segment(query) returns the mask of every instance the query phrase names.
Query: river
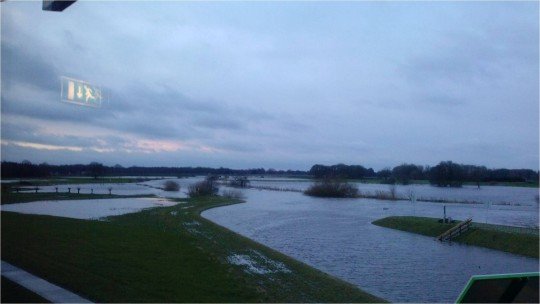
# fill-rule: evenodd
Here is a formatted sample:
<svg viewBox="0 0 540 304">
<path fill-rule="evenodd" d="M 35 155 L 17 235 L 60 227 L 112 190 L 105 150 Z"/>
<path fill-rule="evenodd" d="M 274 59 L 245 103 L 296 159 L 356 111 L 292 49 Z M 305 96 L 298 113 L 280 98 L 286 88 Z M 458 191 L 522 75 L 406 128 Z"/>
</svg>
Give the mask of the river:
<svg viewBox="0 0 540 304">
<path fill-rule="evenodd" d="M 440 243 L 432 238 L 372 225 L 371 221 L 391 215 L 411 215 L 437 217 L 443 217 L 443 204 L 437 203 L 401 201 L 397 202 L 365 199 L 326 199 L 309 197 L 299 193 L 249 189 L 242 191 L 246 197 L 246 203 L 212 209 L 204 212 L 203 216 L 221 225 L 319 269 L 356 285 L 362 289 L 393 302 L 454 302 L 471 275 L 538 271 L 539 260 L 483 248 L 452 243 Z M 533 204 L 515 206 L 482 204 L 445 204 L 447 208 L 447 215 L 456 219 L 472 217 L 474 221 L 528 227 L 538 225 L 538 206 Z"/>
</svg>

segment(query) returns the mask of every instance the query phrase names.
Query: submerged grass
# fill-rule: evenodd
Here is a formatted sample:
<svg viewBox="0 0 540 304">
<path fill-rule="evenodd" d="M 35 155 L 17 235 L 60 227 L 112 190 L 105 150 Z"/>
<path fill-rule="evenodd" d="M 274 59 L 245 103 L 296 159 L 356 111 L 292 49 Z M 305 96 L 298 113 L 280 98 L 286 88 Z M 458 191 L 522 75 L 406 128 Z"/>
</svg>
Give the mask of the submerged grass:
<svg viewBox="0 0 540 304">
<path fill-rule="evenodd" d="M 539 181 L 529 181 L 527 182 L 480 182 L 480 186 L 498 186 L 519 187 L 524 187 L 539 188 Z M 384 179 L 380 178 L 366 178 L 362 179 L 347 179 L 348 182 L 358 182 L 366 184 L 387 184 Z M 429 180 L 411 180 L 406 184 L 411 185 L 417 184 L 418 185 L 430 185 Z M 463 182 L 463 185 L 473 186 L 477 186 L 477 182 Z"/>
<path fill-rule="evenodd" d="M 40 178 L 34 179 L 30 178 L 26 179 L 19 179 L 19 181 L 11 182 L 3 184 L 8 186 L 15 187 L 40 186 L 57 185 L 80 184 L 110 183 L 130 183 L 141 182 L 153 180 L 157 178 L 137 177 L 100 177 L 96 178 L 90 177 L 60 177 L 56 178 Z"/>
<path fill-rule="evenodd" d="M 24 192 L 17 193 L 11 192 L 3 193 L 0 198 L 0 203 L 3 204 L 24 203 L 28 202 L 48 200 L 72 200 L 95 199 L 125 198 L 148 197 L 156 197 L 152 194 L 142 195 L 130 195 L 88 194 L 66 193 L 62 193 L 46 192 L 42 193 Z"/>
<path fill-rule="evenodd" d="M 234 200 L 217 197 L 200 197 L 181 201 L 177 206 L 149 209 L 141 212 L 108 218 L 108 221 L 93 221 L 2 212 L 2 258 L 11 263 L 96 302 L 379 302 L 383 300 L 360 290 L 354 286 L 330 276 L 202 218 L 199 213 L 209 208 L 239 202 Z M 249 265 L 230 263 L 236 260 L 249 261 Z"/>
<path fill-rule="evenodd" d="M 517 229 L 514 227 L 500 225 L 473 223 L 471 229 L 467 232 L 453 239 L 455 242 L 498 250 L 511 253 L 535 258 L 539 259 L 539 234 L 538 229 L 531 229 L 525 228 Z M 384 227 L 435 237 L 441 234 L 456 224 L 449 224 L 439 223 L 437 219 L 424 217 L 402 216 L 392 216 L 374 221 L 373 224 Z"/>
</svg>

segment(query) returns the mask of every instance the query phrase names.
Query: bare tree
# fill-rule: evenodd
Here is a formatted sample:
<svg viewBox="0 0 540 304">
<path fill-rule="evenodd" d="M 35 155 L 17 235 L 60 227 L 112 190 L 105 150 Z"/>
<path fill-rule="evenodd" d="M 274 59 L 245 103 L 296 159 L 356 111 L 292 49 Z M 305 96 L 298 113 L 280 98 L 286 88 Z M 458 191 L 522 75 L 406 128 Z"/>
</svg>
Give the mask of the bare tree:
<svg viewBox="0 0 540 304">
<path fill-rule="evenodd" d="M 100 176 L 104 174 L 105 169 L 103 165 L 103 164 L 97 162 L 93 162 L 89 164 L 89 166 L 91 175 L 96 179 Z"/>
<path fill-rule="evenodd" d="M 396 199 L 396 185 L 394 184 L 390 184 L 389 186 L 389 190 L 391 198 L 394 200 Z"/>
</svg>

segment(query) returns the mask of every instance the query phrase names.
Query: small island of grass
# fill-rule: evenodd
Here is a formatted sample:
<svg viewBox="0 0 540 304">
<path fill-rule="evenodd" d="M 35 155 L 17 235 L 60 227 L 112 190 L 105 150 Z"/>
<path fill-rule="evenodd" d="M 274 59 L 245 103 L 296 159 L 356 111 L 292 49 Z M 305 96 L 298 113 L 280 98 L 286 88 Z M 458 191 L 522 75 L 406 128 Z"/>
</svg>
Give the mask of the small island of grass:
<svg viewBox="0 0 540 304">
<path fill-rule="evenodd" d="M 535 258 L 539 259 L 539 234 L 538 229 L 514 227 L 500 225 L 484 224 L 473 222 L 471 229 L 467 232 L 451 240 L 460 243 L 493 249 L 511 253 Z M 391 216 L 371 222 L 375 225 L 419 234 L 432 237 L 436 237 L 449 229 L 457 223 L 451 224 L 439 223 L 438 219 L 425 217 L 403 216 Z"/>
</svg>

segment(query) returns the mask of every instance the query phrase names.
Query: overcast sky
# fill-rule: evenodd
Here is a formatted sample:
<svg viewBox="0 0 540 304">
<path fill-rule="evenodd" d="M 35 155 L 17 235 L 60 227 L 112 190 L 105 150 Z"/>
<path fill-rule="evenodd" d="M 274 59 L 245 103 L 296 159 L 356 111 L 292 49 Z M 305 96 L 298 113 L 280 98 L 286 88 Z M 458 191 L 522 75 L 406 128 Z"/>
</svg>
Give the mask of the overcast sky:
<svg viewBox="0 0 540 304">
<path fill-rule="evenodd" d="M 41 11 L 41 1 L 25 2 L 8 1 L 1 3 L 1 136 L 2 160 L 44 162 L 52 164 L 102 162 L 107 165 L 178 166 L 199 166 L 243 168 L 309 169 L 313 164 L 359 164 L 376 169 L 405 163 L 434 165 L 443 160 L 494 167 L 539 169 L 539 2 L 443 2 L 339 2 L 217 2 L 77 2 L 61 13 Z M 84 80 L 104 88 L 106 100 L 100 109 L 62 103 L 60 96 L 60 76 Z"/>
</svg>

